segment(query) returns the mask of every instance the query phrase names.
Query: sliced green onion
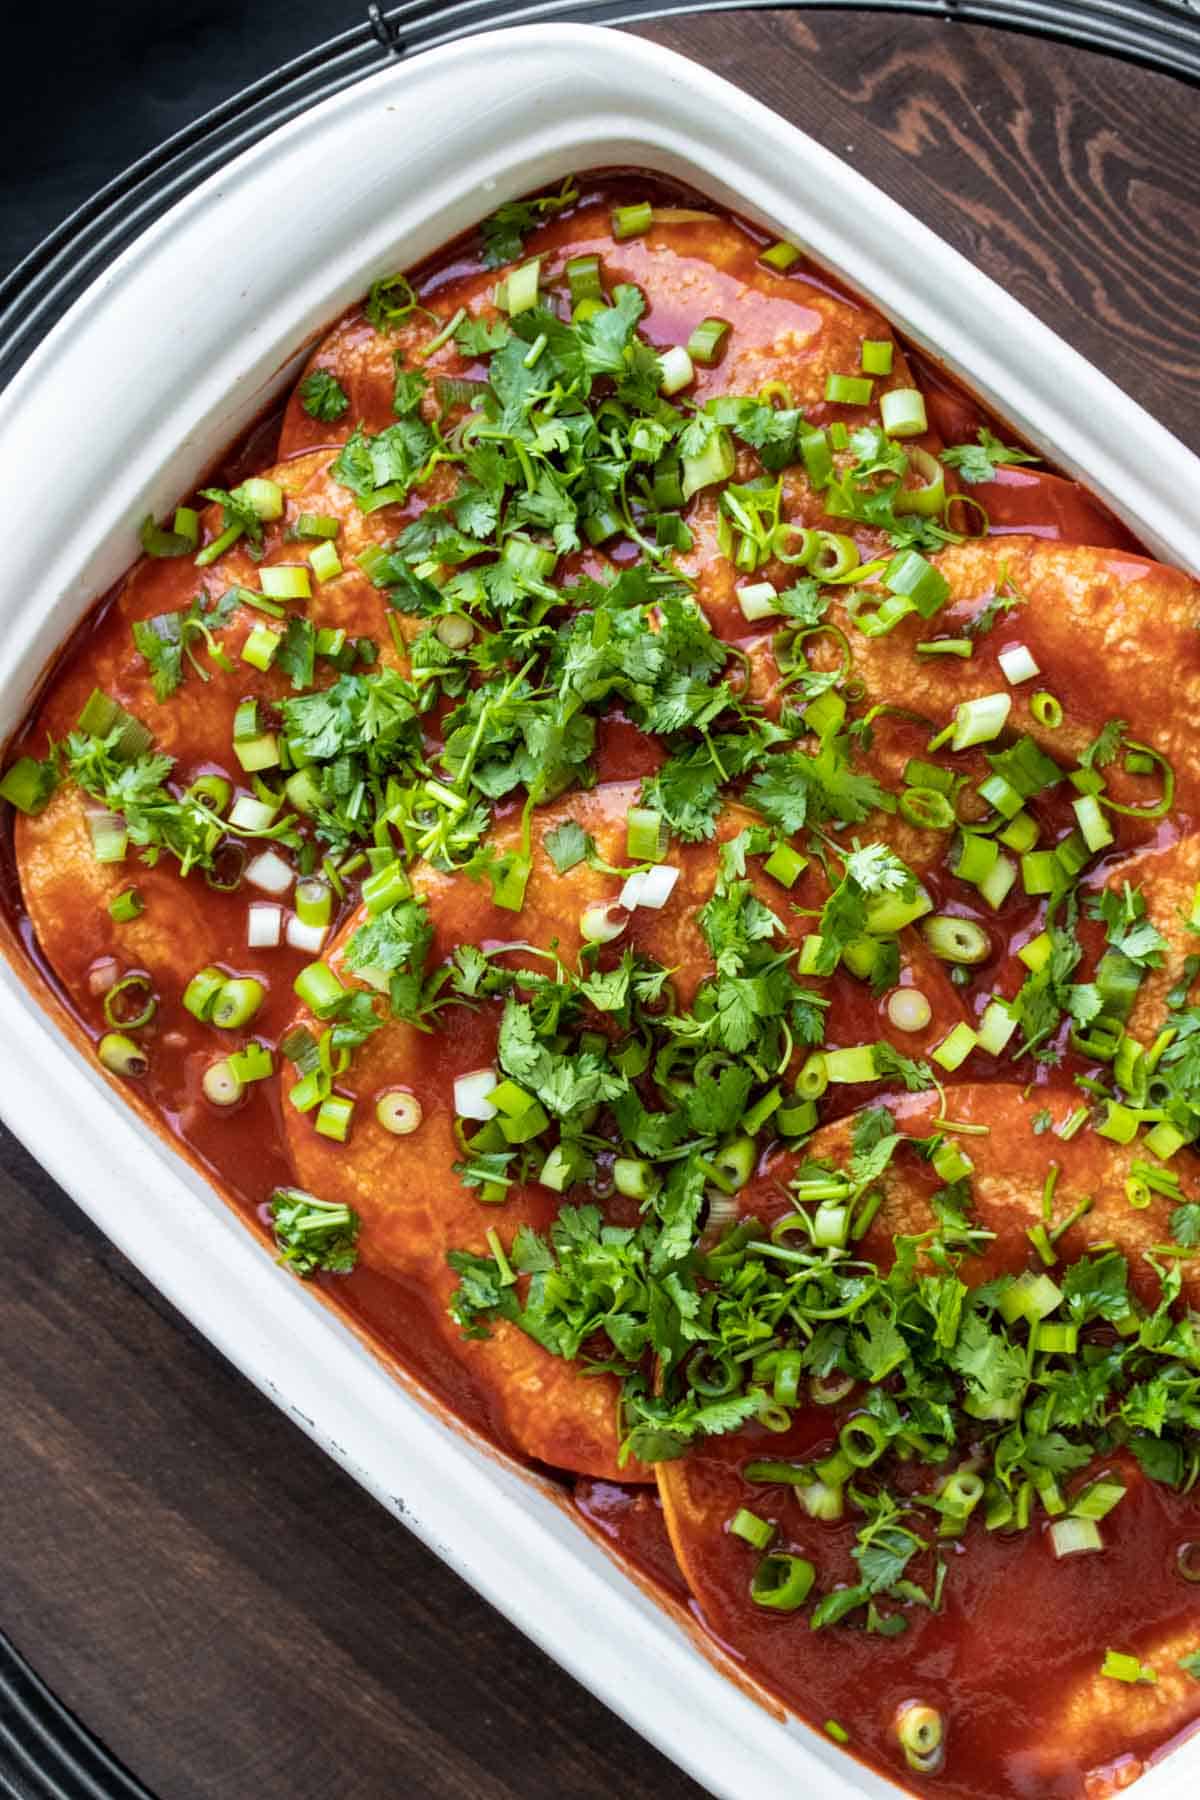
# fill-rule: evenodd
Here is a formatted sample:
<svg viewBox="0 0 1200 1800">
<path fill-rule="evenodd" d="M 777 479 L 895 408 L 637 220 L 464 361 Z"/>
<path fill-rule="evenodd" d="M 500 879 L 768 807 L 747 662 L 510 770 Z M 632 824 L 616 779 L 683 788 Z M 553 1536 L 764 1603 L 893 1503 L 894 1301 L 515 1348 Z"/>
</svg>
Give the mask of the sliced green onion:
<svg viewBox="0 0 1200 1800">
<path fill-rule="evenodd" d="M 229 1059 L 223 1058 L 209 1065 L 202 1078 L 202 1090 L 211 1103 L 224 1108 L 235 1105 L 244 1095 L 244 1084 L 232 1068 Z"/>
<path fill-rule="evenodd" d="M 809 859 L 798 852 L 791 845 L 781 842 L 774 849 L 763 865 L 764 872 L 787 888 L 793 887 L 800 876 L 808 866 Z"/>
<path fill-rule="evenodd" d="M 815 536 L 815 545 L 809 556 L 807 565 L 818 580 L 825 582 L 837 582 L 858 567 L 860 560 L 857 546 L 852 538 L 844 534 L 816 531 Z"/>
<path fill-rule="evenodd" d="M 649 201 L 615 208 L 611 215 L 611 228 L 613 237 L 619 241 L 647 234 L 653 221 L 653 210 Z"/>
<path fill-rule="evenodd" d="M 932 1017 L 932 1008 L 928 997 L 920 990 L 909 988 L 898 988 L 889 995 L 886 1005 L 889 1020 L 896 1029 L 909 1033 L 923 1031 L 929 1024 Z"/>
<path fill-rule="evenodd" d="M 1039 834 L 1039 826 L 1033 815 L 1025 811 L 1021 811 L 1013 817 L 1005 828 L 998 834 L 1000 842 L 1019 853 L 1032 849 L 1037 842 Z"/>
<path fill-rule="evenodd" d="M 684 346 L 675 345 L 659 353 L 660 376 L 658 386 L 661 393 L 669 398 L 693 382 L 695 373 L 689 352 Z"/>
<path fill-rule="evenodd" d="M 282 517 L 285 505 L 284 491 L 276 481 L 263 477 L 252 477 L 245 480 L 235 491 L 235 497 L 241 501 L 264 522 L 273 522 Z"/>
<path fill-rule="evenodd" d="M 209 1022 L 220 1029 L 227 1030 L 237 1029 L 246 1024 L 255 1016 L 265 999 L 266 991 L 262 983 L 250 977 L 224 978 L 208 1009 L 207 1017 Z"/>
<path fill-rule="evenodd" d="M 787 1137 L 796 1137 L 805 1136 L 816 1127 L 819 1115 L 815 1102 L 807 1100 L 791 1106 L 781 1106 L 775 1115 L 775 1125 L 781 1135 Z"/>
<path fill-rule="evenodd" d="M 331 540 L 336 539 L 340 531 L 340 521 L 335 517 L 310 513 L 301 513 L 295 522 L 294 534 L 297 539 L 316 539 Z"/>
<path fill-rule="evenodd" d="M 403 1089 L 394 1089 L 383 1093 L 376 1099 L 375 1118 L 382 1128 L 394 1135 L 409 1135 L 418 1129 L 423 1119 L 423 1108 L 415 1095 Z"/>
<path fill-rule="evenodd" d="M 254 699 L 248 699 L 239 703 L 235 711 L 232 736 L 234 743 L 251 740 L 260 735 L 260 728 L 258 702 Z"/>
<path fill-rule="evenodd" d="M 24 814 L 35 815 L 43 811 L 51 798 L 56 786 L 56 777 L 52 761 L 41 762 L 31 757 L 21 757 L 9 768 L 0 782 L 0 797 Z"/>
<path fill-rule="evenodd" d="M 1017 1021 L 1007 1003 L 997 997 L 989 1002 L 981 1017 L 977 1029 L 978 1044 L 986 1053 L 996 1056 L 1002 1054 L 1017 1027 Z"/>
<path fill-rule="evenodd" d="M 569 258 L 565 266 L 572 307 L 579 305 L 584 300 L 603 301 L 605 297 L 601 279 L 601 265 L 599 255 L 587 254 Z"/>
<path fill-rule="evenodd" d="M 682 492 L 685 501 L 704 488 L 729 479 L 734 474 L 736 457 L 732 440 L 727 430 L 721 426 L 709 439 L 700 454 L 682 457 Z"/>
<path fill-rule="evenodd" d="M 280 564 L 262 568 L 260 572 L 260 591 L 271 598 L 282 600 L 311 598 L 310 570 L 304 566 Z"/>
<path fill-rule="evenodd" d="M 108 1032 L 101 1038 L 97 1047 L 98 1059 L 105 1068 L 114 1074 L 131 1077 L 144 1075 L 149 1066 L 148 1058 L 140 1046 L 125 1034 L 118 1032 Z"/>
<path fill-rule="evenodd" d="M 321 583 L 332 581 L 342 574 L 343 566 L 337 552 L 329 542 L 323 540 L 309 552 L 309 563 L 312 574 Z"/>
<path fill-rule="evenodd" d="M 579 925 L 580 935 L 586 943 L 605 943 L 615 941 L 627 927 L 631 916 L 628 909 L 616 901 L 592 903 L 580 914 Z"/>
<path fill-rule="evenodd" d="M 101 864 L 115 863 L 124 860 L 128 845 L 128 830 L 122 814 L 89 808 L 86 814 L 86 821 L 95 860 Z"/>
<path fill-rule="evenodd" d="M 731 1535 L 737 1536 L 757 1549 L 765 1550 L 773 1538 L 775 1531 L 774 1525 L 746 1508 L 740 1508 L 728 1522 L 728 1529 Z"/>
<path fill-rule="evenodd" d="M 954 866 L 954 872 L 959 879 L 976 886 L 985 879 L 1000 858 L 1000 852 L 994 838 L 971 832 L 963 832 Z"/>
<path fill-rule="evenodd" d="M 919 389 L 893 389 L 880 397 L 880 414 L 884 432 L 890 437 L 904 438 L 920 436 L 929 431 L 924 398 Z"/>
<path fill-rule="evenodd" d="M 793 267 L 803 254 L 800 248 L 789 241 L 780 240 L 760 252 L 759 259 L 762 263 L 777 272 L 784 273 Z"/>
<path fill-rule="evenodd" d="M 141 974 L 130 974 L 121 979 L 105 993 L 103 1006 L 105 1017 L 110 1026 L 128 1031 L 141 1029 L 152 1020 L 157 1010 L 158 1002 L 149 977 Z"/>
<path fill-rule="evenodd" d="M 295 978 L 293 988 L 299 999 L 319 1018 L 336 1008 L 344 998 L 345 990 L 335 974 L 326 964 L 318 961 L 307 965 Z"/>
<path fill-rule="evenodd" d="M 814 1051 L 806 1059 L 795 1079 L 794 1086 L 796 1092 L 802 1099 L 815 1100 L 822 1096 L 829 1084 L 828 1061 L 827 1053 Z"/>
<path fill-rule="evenodd" d="M 268 1047 L 252 1039 L 227 1059 L 230 1069 L 238 1080 L 247 1084 L 266 1079 L 274 1073 L 274 1059 Z"/>
<path fill-rule="evenodd" d="M 648 1200 L 657 1186 L 650 1164 L 643 1159 L 620 1157 L 614 1160 L 612 1167 L 612 1179 L 617 1192 L 628 1198 L 640 1201 Z"/>
<path fill-rule="evenodd" d="M 979 894 L 993 910 L 998 910 L 1015 884 L 1017 877 L 1017 865 L 1011 858 L 1001 855 L 978 885 Z"/>
<path fill-rule="evenodd" d="M 909 468 L 921 478 L 917 486 L 902 485 L 895 491 L 892 502 L 894 510 L 899 514 L 915 514 L 928 518 L 938 518 L 944 513 L 946 506 L 946 478 L 944 465 L 920 445 L 914 445 L 907 450 Z"/>
<path fill-rule="evenodd" d="M 924 887 L 918 884 L 915 894 L 909 899 L 897 893 L 881 894 L 868 901 L 866 907 L 866 924 L 868 932 L 878 935 L 893 935 L 932 910 L 932 900 Z"/>
<path fill-rule="evenodd" d="M 283 634 L 265 625 L 260 624 L 253 627 L 242 646 L 241 659 L 262 672 L 266 672 L 272 665 L 283 640 Z"/>
<path fill-rule="evenodd" d="M 910 549 L 897 552 L 882 575 L 882 584 L 891 594 L 909 599 L 923 618 L 931 618 L 950 598 L 950 586 L 945 576 L 917 551 Z"/>
<path fill-rule="evenodd" d="M 263 891 L 277 896 L 287 891 L 294 878 L 294 871 L 289 863 L 273 849 L 266 849 L 245 866 L 244 877 L 247 882 Z"/>
<path fill-rule="evenodd" d="M 1012 705 L 1011 694 L 995 693 L 960 703 L 956 710 L 950 746 L 953 751 L 958 752 L 976 745 L 994 740 L 1005 727 Z"/>
<path fill-rule="evenodd" d="M 923 920 L 920 929 L 930 949 L 939 959 L 958 964 L 977 964 L 986 961 L 992 952 L 992 943 L 987 933 L 979 924 L 967 919 L 945 914 L 937 914 Z"/>
<path fill-rule="evenodd" d="M 875 376 L 888 376 L 892 370 L 894 346 L 890 340 L 868 340 L 862 341 L 860 361 L 863 372 Z"/>
<path fill-rule="evenodd" d="M 812 1563 L 795 1555 L 774 1554 L 763 1558 L 751 1582 L 750 1593 L 752 1601 L 758 1606 L 776 1611 L 791 1612 L 798 1610 L 806 1600 L 815 1580 L 815 1569 Z"/>
<path fill-rule="evenodd" d="M 730 329 L 728 322 L 717 318 L 707 318 L 695 327 L 688 340 L 687 351 L 693 361 L 704 366 L 712 366 L 717 362 L 726 336 Z"/>
<path fill-rule="evenodd" d="M 1089 1484 L 1076 1498 L 1071 1508 L 1073 1516 L 1098 1520 L 1102 1519 L 1125 1499 L 1127 1490 L 1122 1482 L 1113 1479 L 1101 1477 Z M 1039 1348 L 1045 1346 L 1039 1340 Z"/>
<path fill-rule="evenodd" d="M 934 1707 L 913 1700 L 897 1712 L 895 1726 L 899 1742 L 909 1766 L 920 1773 L 933 1773 L 939 1765 L 944 1747 L 944 1728 L 941 1714 Z"/>
<path fill-rule="evenodd" d="M 1136 1656 L 1115 1651 L 1110 1648 L 1107 1652 L 1100 1672 L 1102 1676 L 1129 1684 L 1143 1683 L 1153 1685 L 1158 1681 L 1157 1673 L 1151 1666 L 1142 1664 Z"/>
<path fill-rule="evenodd" d="M 1100 803 L 1094 795 L 1086 793 L 1072 803 L 1079 827 L 1089 850 L 1096 852 L 1114 843 L 1114 835 L 1104 816 Z"/>
<path fill-rule="evenodd" d="M 111 918 L 118 923 L 128 923 L 140 916 L 145 911 L 145 902 L 137 889 L 131 888 L 123 891 L 110 902 L 108 908 Z"/>
<path fill-rule="evenodd" d="M 183 994 L 183 1005 L 193 1016 L 202 1021 L 209 1020 L 216 998 L 227 979 L 223 971 L 210 965 L 191 978 Z"/>
<path fill-rule="evenodd" d="M 308 877 L 297 883 L 294 900 L 297 915 L 305 926 L 328 927 L 332 916 L 332 891 L 328 883 L 319 877 Z"/>
<path fill-rule="evenodd" d="M 945 638 L 919 642 L 915 646 L 916 653 L 924 655 L 952 655 L 965 660 L 973 655 L 973 641 L 968 638 Z"/>
<path fill-rule="evenodd" d="M 827 1051 L 824 1055 L 825 1073 L 829 1083 L 840 1084 L 870 1082 L 878 1079 L 878 1074 L 873 1043 Z"/>
<path fill-rule="evenodd" d="M 1190 1583 L 1200 1582 L 1200 1542 L 1190 1541 L 1180 1545 L 1176 1555 L 1176 1568 L 1182 1578 Z"/>
<path fill-rule="evenodd" d="M 1006 818 L 1013 818 L 1022 809 L 1023 795 L 1003 774 L 995 773 L 978 785 L 978 794 L 989 806 Z"/>
<path fill-rule="evenodd" d="M 221 776 L 210 774 L 199 777 L 188 789 L 189 796 L 195 797 L 218 813 L 224 813 L 232 794 L 231 784 Z"/>
<path fill-rule="evenodd" d="M 1062 726 L 1064 716 L 1063 709 L 1059 701 L 1049 692 L 1042 690 L 1032 695 L 1029 702 L 1030 711 L 1035 720 L 1045 729 L 1056 730 Z"/>
<path fill-rule="evenodd" d="M 869 378 L 835 373 L 830 373 L 827 377 L 824 396 L 827 403 L 854 406 L 868 406 L 872 399 L 874 383 Z"/>
<path fill-rule="evenodd" d="M 667 837 L 663 815 L 658 810 L 637 806 L 629 807 L 626 817 L 626 854 L 635 862 L 659 862 L 666 853 Z"/>
<path fill-rule="evenodd" d="M 1095 1128 L 1097 1135 L 1123 1145 L 1130 1143 L 1136 1138 L 1141 1121 L 1138 1112 L 1114 1100 L 1107 1100 L 1105 1118 Z"/>
<path fill-rule="evenodd" d="M 326 1097 L 319 1106 L 314 1124 L 318 1133 L 335 1141 L 345 1142 L 348 1138 L 355 1108 L 355 1101 L 342 1096 L 332 1095 Z"/>
<path fill-rule="evenodd" d="M 742 1471 L 745 1480 L 753 1485 L 772 1485 L 805 1486 L 811 1479 L 811 1472 L 807 1465 L 773 1460 L 755 1460 L 746 1464 Z"/>
<path fill-rule="evenodd" d="M 1164 1120 L 1156 1124 L 1146 1135 L 1144 1141 L 1145 1147 L 1161 1160 L 1168 1161 L 1189 1141 L 1170 1121 Z"/>
<path fill-rule="evenodd" d="M 369 912 L 375 915 L 386 911 L 411 895 L 411 883 L 399 858 L 383 865 L 362 883 L 361 897 Z"/>
<path fill-rule="evenodd" d="M 957 1522 L 965 1521 L 983 1498 L 985 1491 L 985 1484 L 981 1476 L 973 1470 L 961 1469 L 950 1474 L 939 1490 L 938 1496 L 949 1518 Z M 951 1534 L 943 1531 L 942 1536 Z"/>
<path fill-rule="evenodd" d="M 152 515 L 146 516 L 140 528 L 139 537 L 143 552 L 154 558 L 173 558 L 194 551 L 199 541 L 199 517 L 193 508 L 179 507 L 175 512 L 172 531 L 158 526 Z"/>
<path fill-rule="evenodd" d="M 748 622 L 756 623 L 765 618 L 778 616 L 780 610 L 777 590 L 771 582 L 760 582 L 743 586 L 736 590 L 736 596 L 743 615 Z"/>
<path fill-rule="evenodd" d="M 1074 1324 L 1054 1322 L 1041 1325 L 1038 1332 L 1036 1346 L 1039 1353 L 1075 1355 L 1078 1347 L 1078 1327 Z"/>
<path fill-rule="evenodd" d="M 870 1414 L 861 1414 L 847 1421 L 839 1433 L 839 1445 L 843 1454 L 856 1469 L 868 1468 L 877 1461 L 887 1448 L 888 1438 L 883 1426 Z"/>
<path fill-rule="evenodd" d="M 1045 851 L 1032 851 L 1021 856 L 1021 872 L 1024 889 L 1027 895 L 1034 896 L 1053 893 L 1061 884 L 1058 864 L 1053 852 Z"/>
<path fill-rule="evenodd" d="M 235 755 L 244 772 L 254 774 L 280 765 L 281 759 L 278 737 L 273 733 L 265 732 L 256 736 L 235 742 L 233 747 Z"/>
<path fill-rule="evenodd" d="M 956 1024 L 946 1038 L 930 1052 L 932 1059 L 949 1072 L 955 1071 L 978 1044 L 977 1034 L 964 1023 Z"/>
</svg>

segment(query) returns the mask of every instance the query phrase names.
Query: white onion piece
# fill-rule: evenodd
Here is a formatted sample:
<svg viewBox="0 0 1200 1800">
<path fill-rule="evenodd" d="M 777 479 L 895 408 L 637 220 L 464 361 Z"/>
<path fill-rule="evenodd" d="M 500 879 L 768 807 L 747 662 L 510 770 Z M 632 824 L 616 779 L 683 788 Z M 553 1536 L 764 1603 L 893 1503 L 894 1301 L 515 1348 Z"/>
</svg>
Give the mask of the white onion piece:
<svg viewBox="0 0 1200 1800">
<path fill-rule="evenodd" d="M 1010 685 L 1017 685 L 1037 676 L 1042 672 L 1027 645 L 1020 644 L 1000 652 L 998 656 L 999 665 Z"/>
<path fill-rule="evenodd" d="M 397 1089 L 383 1092 L 377 1099 L 375 1112 L 377 1121 L 385 1130 L 394 1135 L 408 1135 L 417 1130 L 423 1120 L 423 1109 L 417 1097 L 407 1090 Z"/>
<path fill-rule="evenodd" d="M 932 1015 L 931 1005 L 926 995 L 918 989 L 898 988 L 889 996 L 886 1005 L 889 1020 L 899 1030 L 907 1032 L 921 1031 L 929 1025 Z"/>
<path fill-rule="evenodd" d="M 680 876 L 680 870 L 672 865 L 660 864 L 647 870 L 636 872 L 627 878 L 620 897 L 620 905 L 630 909 L 641 907 L 658 910 L 665 906 Z"/>
<path fill-rule="evenodd" d="M 280 941 L 282 926 L 282 910 L 279 905 L 269 902 L 251 903 L 248 910 L 247 927 L 247 945 L 252 948 L 276 947 Z"/>
<path fill-rule="evenodd" d="M 500 1081 L 496 1069 L 490 1067 L 476 1070 L 454 1079 L 454 1101 L 456 1114 L 460 1117 L 475 1120 L 486 1121 L 494 1117 L 497 1110 L 488 1097 Z"/>
<path fill-rule="evenodd" d="M 277 895 L 285 893 L 291 886 L 296 875 L 290 864 L 271 848 L 262 852 L 247 865 L 244 872 L 244 880 L 263 891 Z"/>
<path fill-rule="evenodd" d="M 229 1106 L 234 1104 L 242 1097 L 244 1085 L 234 1072 L 226 1058 L 207 1066 L 202 1079 L 202 1087 L 207 1098 L 214 1104 L 220 1106 Z"/>
<path fill-rule="evenodd" d="M 659 386 L 660 392 L 667 396 L 673 395 L 692 382 L 695 373 L 690 355 L 685 346 L 673 346 L 659 354 L 661 372 Z"/>
<path fill-rule="evenodd" d="M 736 595 L 743 615 L 747 621 L 753 623 L 779 614 L 778 592 L 771 582 L 764 581 L 745 585 L 737 590 Z"/>
<path fill-rule="evenodd" d="M 241 794 L 235 801 L 229 816 L 229 823 L 235 828 L 256 832 L 268 829 L 275 820 L 278 808 L 268 805 L 251 794 Z"/>
<path fill-rule="evenodd" d="M 286 938 L 289 945 L 313 955 L 319 954 L 324 945 L 328 932 L 328 927 L 323 925 L 311 925 L 304 922 L 295 914 L 289 914 L 286 927 Z"/>
<path fill-rule="evenodd" d="M 119 965 L 114 958 L 104 958 L 93 965 L 88 974 L 88 989 L 95 996 L 106 994 L 116 983 L 119 975 Z"/>
<path fill-rule="evenodd" d="M 623 899 L 621 903 L 611 902 L 594 903 L 585 908 L 580 918 L 580 933 L 587 943 L 605 943 L 614 941 L 627 927 L 629 914 Z"/>
</svg>

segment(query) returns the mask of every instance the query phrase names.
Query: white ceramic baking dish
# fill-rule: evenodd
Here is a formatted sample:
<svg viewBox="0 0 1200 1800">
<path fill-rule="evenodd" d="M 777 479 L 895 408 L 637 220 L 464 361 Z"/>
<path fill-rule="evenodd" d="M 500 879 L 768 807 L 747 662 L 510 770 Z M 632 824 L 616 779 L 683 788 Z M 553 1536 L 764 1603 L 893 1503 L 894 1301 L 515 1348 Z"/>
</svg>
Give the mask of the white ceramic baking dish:
<svg viewBox="0 0 1200 1800">
<path fill-rule="evenodd" d="M 190 195 L 126 251 L 59 324 L 9 388 L 0 419 L 0 490 L 21 531 L 9 534 L 0 607 L 0 731 L 16 726 L 48 658 L 83 612 L 136 555 L 135 521 L 165 511 L 294 372 L 305 345 L 376 277 L 425 256 L 507 199 L 586 169 L 625 164 L 672 175 L 797 240 L 866 295 L 1068 469 L 1078 473 L 1163 557 L 1200 571 L 1200 518 L 1182 502 L 1200 491 L 1200 462 L 1015 301 L 845 165 L 761 106 L 689 62 L 625 35 L 575 26 L 492 33 L 390 68 L 287 125 Z M 362 1483 L 520 1627 L 717 1795 L 763 1800 L 895 1794 L 895 1789 L 804 1726 L 773 1716 L 718 1671 L 685 1630 L 629 1581 L 537 1482 L 471 1442 L 392 1378 L 310 1292 L 280 1269 L 214 1193 L 123 1106 L 6 965 L 0 967 L 0 1089 L 6 1121 L 103 1230 L 212 1341 Z M 1200 1743 L 1156 1768 L 1138 1791 L 1151 1800 L 1196 1793 Z"/>
</svg>

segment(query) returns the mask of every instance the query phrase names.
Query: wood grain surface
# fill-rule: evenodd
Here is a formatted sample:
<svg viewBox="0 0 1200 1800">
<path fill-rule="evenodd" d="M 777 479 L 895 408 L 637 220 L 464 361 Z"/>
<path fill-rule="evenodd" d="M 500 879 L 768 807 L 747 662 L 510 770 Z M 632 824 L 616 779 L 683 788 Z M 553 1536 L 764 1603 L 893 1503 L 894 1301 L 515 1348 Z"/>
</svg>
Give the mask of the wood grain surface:
<svg viewBox="0 0 1200 1800">
<path fill-rule="evenodd" d="M 701 1791 L 634 1736 L 430 1556 L 211 1350 L 96 1233 L 7 1133 L 0 1137 L 0 1200 L 6 1225 L 0 1286 L 0 1397 L 7 1425 L 0 1461 L 0 1622 L 52 1686 L 164 1800 L 420 1800 L 682 1799 Z M 858 167 L 1015 293 L 1192 445 L 1200 448 L 1200 111 L 1193 91 L 1162 75 L 1019 36 L 922 20 L 842 13 L 718 15 L 646 26 L 643 35 L 689 53 L 756 94 Z"/>
</svg>

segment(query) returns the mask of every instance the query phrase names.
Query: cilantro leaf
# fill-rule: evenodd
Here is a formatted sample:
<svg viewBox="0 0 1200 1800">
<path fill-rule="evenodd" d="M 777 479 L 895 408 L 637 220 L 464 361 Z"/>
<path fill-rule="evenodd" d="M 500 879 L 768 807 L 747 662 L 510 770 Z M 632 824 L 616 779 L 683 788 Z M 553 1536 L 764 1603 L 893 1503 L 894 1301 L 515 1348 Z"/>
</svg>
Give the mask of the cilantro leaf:
<svg viewBox="0 0 1200 1800">
<path fill-rule="evenodd" d="M 492 269 L 514 261 L 522 255 L 524 237 L 540 222 L 567 207 L 579 197 L 579 191 L 573 177 L 568 177 L 558 192 L 529 200 L 506 202 L 483 222 L 480 228 L 484 246 L 483 267 Z"/>
<path fill-rule="evenodd" d="M 1016 447 L 1004 445 L 986 426 L 978 429 L 976 445 L 959 445 L 941 451 L 941 460 L 947 467 L 954 468 L 969 485 L 993 481 L 998 466 L 1039 463 L 1040 458 Z"/>
<path fill-rule="evenodd" d="M 559 874 L 566 873 L 593 854 L 595 849 L 594 841 L 576 820 L 569 818 L 562 821 L 558 826 L 543 834 L 542 844 Z"/>
<path fill-rule="evenodd" d="M 319 421 L 330 423 L 340 419 L 350 405 L 349 398 L 340 383 L 330 371 L 319 368 L 310 372 L 299 384 L 298 393 L 302 407 L 310 416 Z"/>
</svg>

